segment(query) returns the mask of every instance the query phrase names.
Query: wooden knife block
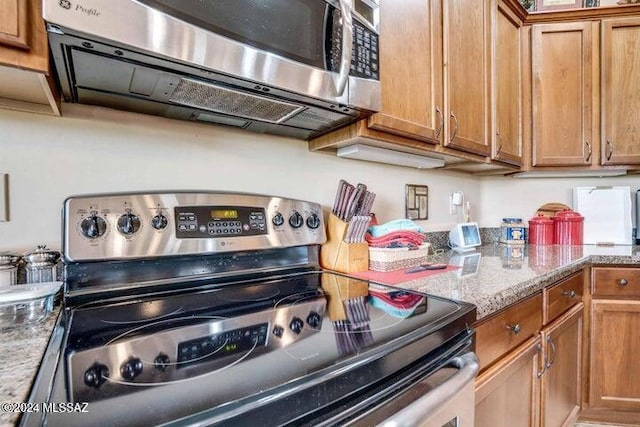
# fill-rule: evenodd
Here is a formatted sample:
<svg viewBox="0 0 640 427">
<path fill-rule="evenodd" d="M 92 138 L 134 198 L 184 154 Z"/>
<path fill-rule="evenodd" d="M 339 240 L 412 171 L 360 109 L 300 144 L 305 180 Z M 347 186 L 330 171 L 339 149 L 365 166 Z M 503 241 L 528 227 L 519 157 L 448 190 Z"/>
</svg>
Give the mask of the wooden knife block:
<svg viewBox="0 0 640 427">
<path fill-rule="evenodd" d="M 323 268 L 345 273 L 361 272 L 369 270 L 369 254 L 367 242 L 355 243 L 346 243 L 344 240 L 349 224 L 335 216 L 334 214 L 330 214 L 328 219 L 327 230 L 327 242 L 322 245 L 320 252 L 320 261 Z"/>
</svg>

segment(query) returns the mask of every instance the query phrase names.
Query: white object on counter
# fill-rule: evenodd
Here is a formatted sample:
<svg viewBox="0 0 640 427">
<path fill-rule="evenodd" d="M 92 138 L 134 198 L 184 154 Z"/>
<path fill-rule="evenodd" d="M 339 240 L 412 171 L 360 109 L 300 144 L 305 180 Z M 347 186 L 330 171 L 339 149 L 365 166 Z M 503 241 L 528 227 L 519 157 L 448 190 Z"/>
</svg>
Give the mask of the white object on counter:
<svg viewBox="0 0 640 427">
<path fill-rule="evenodd" d="M 584 218 L 584 225 L 583 244 L 621 244 L 628 245 L 632 244 L 631 195 L 631 189 L 627 186 L 606 186 L 604 187 L 575 187 L 573 195 L 573 209 L 581 214 Z"/>
</svg>

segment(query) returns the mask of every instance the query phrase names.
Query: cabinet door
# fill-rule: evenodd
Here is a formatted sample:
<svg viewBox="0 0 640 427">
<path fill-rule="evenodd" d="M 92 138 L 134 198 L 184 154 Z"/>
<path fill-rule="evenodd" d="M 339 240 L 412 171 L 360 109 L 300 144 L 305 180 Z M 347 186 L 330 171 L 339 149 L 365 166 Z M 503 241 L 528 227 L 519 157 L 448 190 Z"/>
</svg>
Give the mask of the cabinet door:
<svg viewBox="0 0 640 427">
<path fill-rule="evenodd" d="M 546 357 L 546 369 L 541 378 L 541 389 L 542 393 L 541 406 L 541 427 L 559 427 L 565 425 L 573 425 L 572 423 L 564 424 L 573 419 L 574 422 L 580 408 L 581 396 L 581 375 L 583 320 L 584 304 L 581 303 L 560 317 L 548 327 L 542 330 L 542 338 L 544 350 Z"/>
<path fill-rule="evenodd" d="M 522 145 L 521 134 L 521 49 L 520 28 L 523 22 L 502 2 L 498 2 L 494 15 L 495 19 L 494 26 L 495 34 L 493 38 L 494 60 L 493 88 L 494 92 L 494 113 L 493 117 L 494 123 L 492 138 L 492 158 L 501 161 L 519 166 L 521 162 L 521 149 Z"/>
<path fill-rule="evenodd" d="M 443 132 L 442 93 L 442 50 L 439 43 L 441 27 L 438 23 L 439 12 L 439 0 L 380 0 L 381 18 L 381 34 L 384 40 L 380 45 L 380 70 L 382 97 L 382 111 L 369 118 L 368 127 L 373 129 L 403 136 L 438 145 Z"/>
<path fill-rule="evenodd" d="M 640 364 L 638 360 L 640 353 L 640 301 L 633 301 L 597 300 L 593 299 L 592 306 L 591 344 L 590 349 L 591 355 L 590 378 L 590 405 L 594 408 L 629 409 L 640 410 Z"/>
<path fill-rule="evenodd" d="M 602 139 L 601 143 L 602 151 L 601 157 L 603 165 L 615 165 L 640 164 L 640 18 L 627 19 L 607 20 L 602 21 L 602 91 Z"/>
<path fill-rule="evenodd" d="M 0 0 L 0 26 L 0 44 L 18 47 L 24 49 L 28 48 L 27 6 L 28 6 L 27 0 Z"/>
<path fill-rule="evenodd" d="M 443 31 L 444 89 L 447 130 L 444 142 L 445 146 L 486 156 L 490 155 L 489 120 L 490 63 L 489 58 L 490 34 L 488 23 L 489 2 L 473 0 L 444 0 L 443 5 Z"/>
<path fill-rule="evenodd" d="M 530 427 L 538 425 L 538 420 L 539 382 L 537 377 L 539 366 L 540 339 L 536 338 L 528 341 L 490 369 L 479 376 L 476 383 L 475 427 Z"/>
<path fill-rule="evenodd" d="M 532 156 L 532 166 L 583 166 L 592 164 L 593 157 L 592 95 L 593 87 L 592 76 L 593 56 L 592 23 L 588 22 L 533 25 L 532 31 Z"/>
</svg>

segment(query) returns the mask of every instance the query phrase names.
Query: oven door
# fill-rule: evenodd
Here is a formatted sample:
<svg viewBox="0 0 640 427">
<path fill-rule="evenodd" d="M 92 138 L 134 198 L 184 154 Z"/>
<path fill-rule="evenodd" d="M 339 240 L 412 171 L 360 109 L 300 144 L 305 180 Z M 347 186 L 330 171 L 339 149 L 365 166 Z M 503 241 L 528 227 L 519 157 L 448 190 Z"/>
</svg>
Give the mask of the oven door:
<svg viewBox="0 0 640 427">
<path fill-rule="evenodd" d="M 396 398 L 376 409 L 383 416 L 390 415 L 380 425 L 385 427 L 402 426 L 431 427 L 474 427 L 474 379 L 479 369 L 479 362 L 474 353 L 469 353 L 453 359 L 450 364 L 426 378 Z M 394 413 L 398 407 L 403 408 Z"/>
</svg>

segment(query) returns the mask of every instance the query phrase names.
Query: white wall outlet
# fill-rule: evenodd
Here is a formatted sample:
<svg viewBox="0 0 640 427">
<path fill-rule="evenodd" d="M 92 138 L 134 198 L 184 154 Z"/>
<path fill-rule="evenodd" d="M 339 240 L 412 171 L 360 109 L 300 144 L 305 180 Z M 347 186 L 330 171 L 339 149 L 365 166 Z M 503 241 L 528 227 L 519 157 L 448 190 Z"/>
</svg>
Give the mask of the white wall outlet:
<svg viewBox="0 0 640 427">
<path fill-rule="evenodd" d="M 9 175 L 7 174 L 0 174 L 0 222 L 4 222 L 9 221 L 9 179 L 8 181 Z"/>
</svg>

